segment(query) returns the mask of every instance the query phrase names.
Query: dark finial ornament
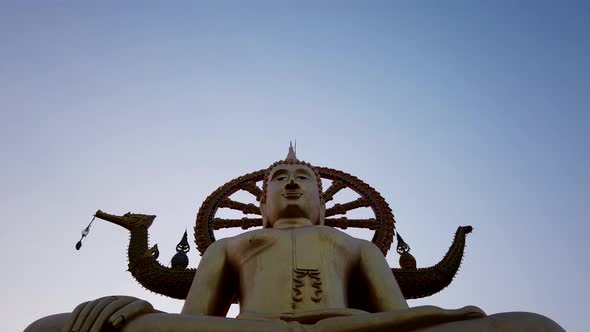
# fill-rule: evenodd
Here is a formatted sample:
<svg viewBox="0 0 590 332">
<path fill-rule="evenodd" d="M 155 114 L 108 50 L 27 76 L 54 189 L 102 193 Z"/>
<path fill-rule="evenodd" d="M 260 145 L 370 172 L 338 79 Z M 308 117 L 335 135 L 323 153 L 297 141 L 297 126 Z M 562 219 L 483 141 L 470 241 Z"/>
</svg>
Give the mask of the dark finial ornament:
<svg viewBox="0 0 590 332">
<path fill-rule="evenodd" d="M 409 245 L 406 243 L 405 242 L 399 233 L 398 231 L 396 234 L 398 244 L 396 249 L 398 253 L 398 254 L 409 253 L 410 249 L 411 249 Z"/>
<path fill-rule="evenodd" d="M 396 250 L 400 256 L 399 261 L 400 267 L 404 270 L 416 270 L 417 266 L 416 259 L 410 253 L 410 246 L 406 243 L 398 232 L 396 233 L 397 239 L 397 246 Z"/>
<path fill-rule="evenodd" d="M 81 235 L 81 239 L 77 242 L 75 246 L 76 250 L 80 250 L 80 247 L 81 249 L 83 243 L 83 239 L 89 234 L 91 225 L 96 217 L 94 215 L 92 219 L 86 228 L 82 230 Z"/>
<path fill-rule="evenodd" d="M 171 264 L 172 268 L 177 269 L 184 269 L 188 266 L 189 262 L 188 256 L 186 255 L 190 250 L 190 248 L 187 237 L 187 232 L 186 229 L 181 240 L 177 245 L 176 248 L 177 253 L 173 256 L 171 260 Z"/>
</svg>

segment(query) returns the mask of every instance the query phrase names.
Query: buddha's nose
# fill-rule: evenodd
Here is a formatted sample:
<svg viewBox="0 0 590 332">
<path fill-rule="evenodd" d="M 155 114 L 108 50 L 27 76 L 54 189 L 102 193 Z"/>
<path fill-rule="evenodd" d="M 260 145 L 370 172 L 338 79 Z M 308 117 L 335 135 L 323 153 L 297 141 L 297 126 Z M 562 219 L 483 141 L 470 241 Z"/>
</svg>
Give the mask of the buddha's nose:
<svg viewBox="0 0 590 332">
<path fill-rule="evenodd" d="M 298 189 L 300 188 L 299 184 L 297 182 L 296 183 L 292 177 L 289 182 L 285 185 L 285 189 L 287 190 L 291 190 Z"/>
</svg>

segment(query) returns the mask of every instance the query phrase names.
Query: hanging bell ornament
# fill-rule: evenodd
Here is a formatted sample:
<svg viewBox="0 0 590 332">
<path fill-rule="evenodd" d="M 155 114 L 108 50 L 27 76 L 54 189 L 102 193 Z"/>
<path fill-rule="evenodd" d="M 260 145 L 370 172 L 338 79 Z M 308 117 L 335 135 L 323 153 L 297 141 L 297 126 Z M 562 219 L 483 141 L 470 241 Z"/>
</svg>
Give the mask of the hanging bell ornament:
<svg viewBox="0 0 590 332">
<path fill-rule="evenodd" d="M 94 216 L 86 228 L 84 228 L 81 232 L 81 239 L 77 242 L 75 246 L 76 250 L 80 250 L 80 247 L 81 249 L 83 243 L 83 239 L 89 234 L 91 225 L 96 217 L 97 216 Z"/>
</svg>

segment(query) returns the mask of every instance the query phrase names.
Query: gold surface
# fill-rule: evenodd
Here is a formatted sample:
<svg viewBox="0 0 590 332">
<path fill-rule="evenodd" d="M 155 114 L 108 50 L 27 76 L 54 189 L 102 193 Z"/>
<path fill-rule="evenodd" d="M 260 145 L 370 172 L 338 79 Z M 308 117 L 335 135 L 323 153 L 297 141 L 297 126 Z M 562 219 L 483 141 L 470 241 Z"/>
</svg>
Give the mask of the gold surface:
<svg viewBox="0 0 590 332">
<path fill-rule="evenodd" d="M 563 331 L 560 327 L 548 318 L 530 313 L 512 313 L 487 316 L 479 308 L 470 306 L 455 310 L 447 310 L 431 306 L 409 308 L 381 251 L 371 242 L 354 238 L 338 230 L 323 225 L 325 206 L 320 193 L 316 173 L 304 163 L 286 163 L 274 166 L 269 175 L 261 210 L 265 228 L 213 242 L 202 257 L 181 314 L 168 314 L 156 312 L 147 302 L 133 298 L 116 296 L 103 298 L 81 304 L 72 313 L 50 316 L 31 324 L 26 331 L 97 331 L 110 326 L 120 327 L 124 331 L 398 331 Z M 240 303 L 240 314 L 237 319 L 224 318 L 235 295 Z"/>
</svg>

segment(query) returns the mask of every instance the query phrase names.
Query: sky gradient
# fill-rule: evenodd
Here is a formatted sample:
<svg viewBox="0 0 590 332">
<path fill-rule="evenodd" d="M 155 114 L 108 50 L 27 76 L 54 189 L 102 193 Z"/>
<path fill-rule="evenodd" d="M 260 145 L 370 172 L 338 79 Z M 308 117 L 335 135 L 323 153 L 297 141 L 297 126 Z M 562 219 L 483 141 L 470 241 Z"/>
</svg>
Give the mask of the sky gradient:
<svg viewBox="0 0 590 332">
<path fill-rule="evenodd" d="M 147 1 L 56 2 L 0 1 L 0 207 L 3 217 L 0 246 L 4 259 L 0 282 L 5 331 L 18 331 L 40 316 L 72 310 L 79 303 L 105 295 L 124 294 L 144 298 L 163 311 L 178 312 L 183 303 L 146 292 L 126 271 L 127 232 L 120 227 L 96 220 L 82 250 L 75 252 L 74 245 L 96 209 L 115 214 L 133 212 L 159 215 L 150 230 L 150 243 L 160 246 L 160 262 L 167 265 L 184 230 L 192 228 L 199 205 L 217 187 L 242 174 L 263 168 L 286 155 L 289 140 L 298 139 L 298 157 L 315 165 L 336 168 L 355 175 L 377 189 L 393 208 L 398 227 L 421 268 L 435 264 L 445 254 L 457 225 L 473 225 L 463 264 L 452 285 L 435 296 L 410 302 L 410 306 L 430 304 L 452 309 L 473 303 L 487 312 L 532 311 L 551 317 L 569 331 L 583 331 L 590 296 L 588 259 L 589 145 L 590 8 L 583 2 L 504 1 L 487 3 L 426 1 L 407 4 L 392 2 L 250 2 L 177 2 L 171 5 Z M 191 267 L 199 263 L 193 235 L 189 234 Z M 386 256 L 392 268 L 398 264 L 394 250 Z"/>
</svg>

